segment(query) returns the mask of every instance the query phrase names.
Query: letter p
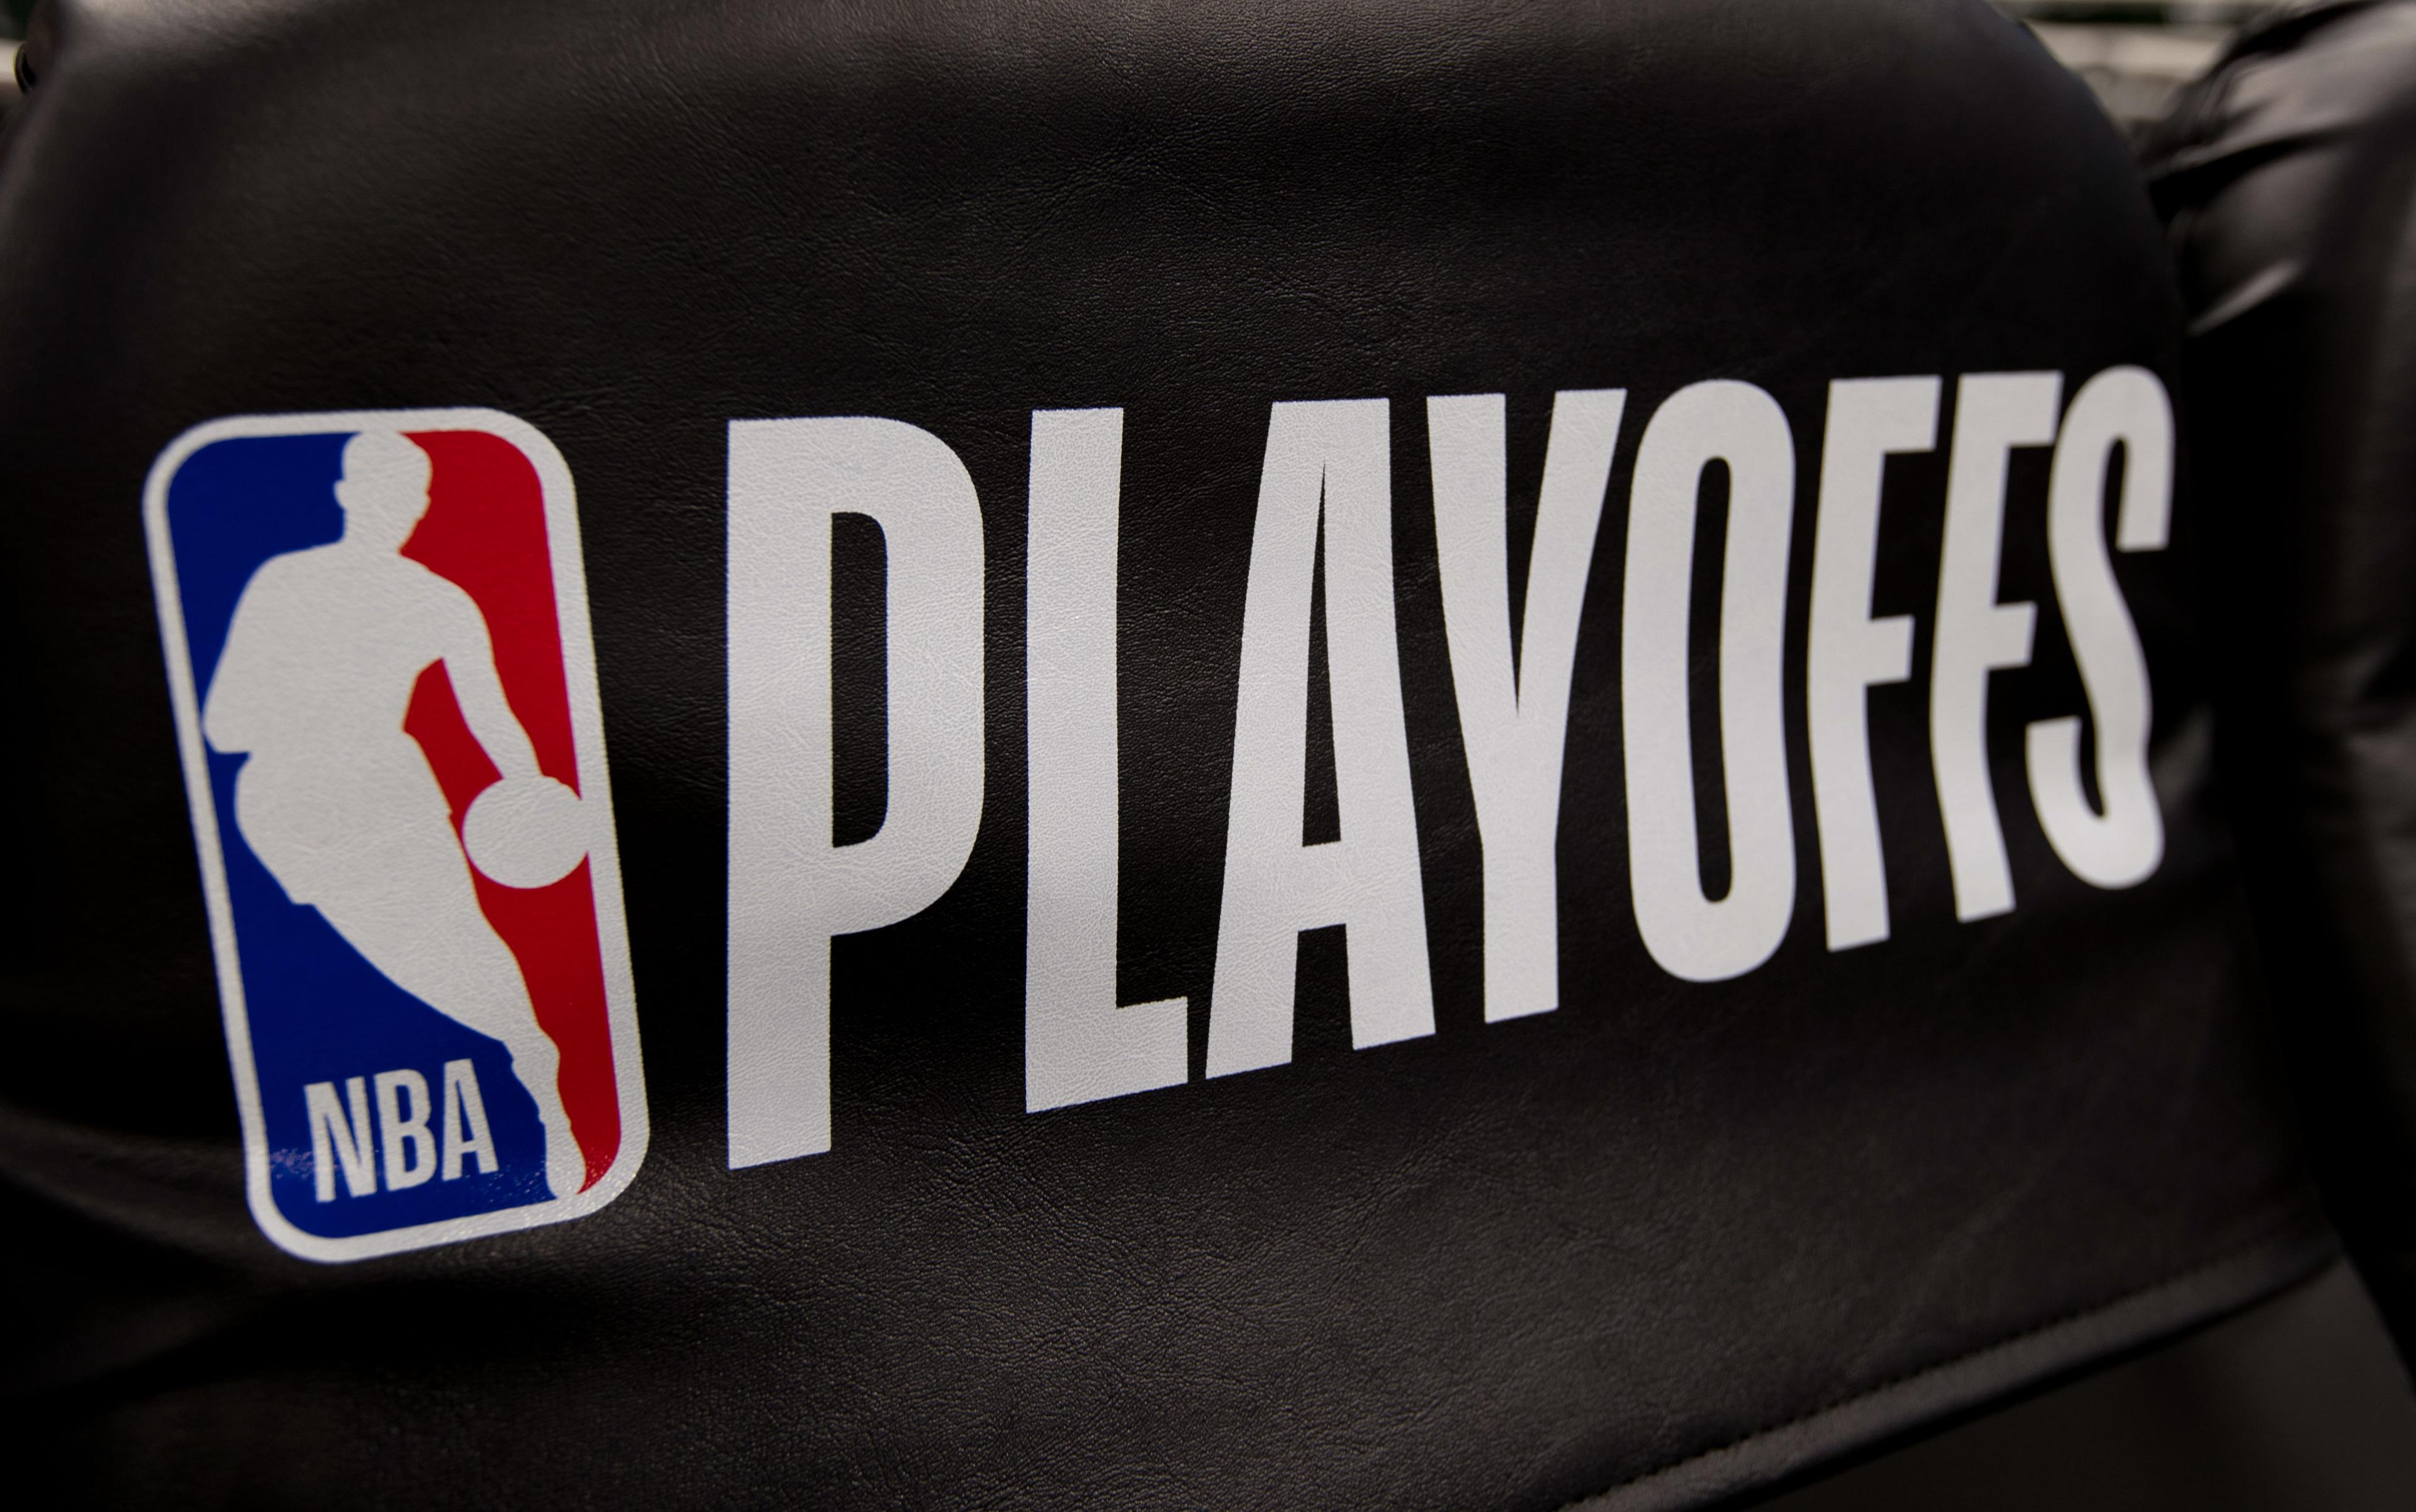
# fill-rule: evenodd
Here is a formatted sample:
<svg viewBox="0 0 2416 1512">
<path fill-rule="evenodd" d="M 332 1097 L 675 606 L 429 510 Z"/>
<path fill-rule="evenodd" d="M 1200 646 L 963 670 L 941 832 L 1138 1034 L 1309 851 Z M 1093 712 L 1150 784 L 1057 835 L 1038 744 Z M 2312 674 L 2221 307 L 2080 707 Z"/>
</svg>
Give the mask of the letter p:
<svg viewBox="0 0 2416 1512">
<path fill-rule="evenodd" d="M 884 927 L 921 912 L 949 888 L 970 857 L 983 799 L 983 531 L 974 487 L 958 456 L 933 434 L 898 421 L 869 416 L 731 421 L 729 429 L 728 596 L 729 796 L 728 1160 L 732 1169 L 821 1153 L 830 1149 L 829 989 L 832 936 Z M 843 511 L 867 515 L 883 531 L 886 568 L 888 807 L 880 830 L 860 843 L 833 843 L 832 517 Z"/>
</svg>

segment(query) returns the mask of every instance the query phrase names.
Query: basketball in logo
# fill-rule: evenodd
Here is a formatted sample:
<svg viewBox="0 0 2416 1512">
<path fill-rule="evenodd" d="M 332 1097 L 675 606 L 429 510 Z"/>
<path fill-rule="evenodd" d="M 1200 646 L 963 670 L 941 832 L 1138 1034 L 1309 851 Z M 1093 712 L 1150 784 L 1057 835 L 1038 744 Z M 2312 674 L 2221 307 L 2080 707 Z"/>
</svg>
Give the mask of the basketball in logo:
<svg viewBox="0 0 2416 1512">
<path fill-rule="evenodd" d="M 180 436 L 153 467 L 144 508 L 168 664 L 246 1142 L 249 1203 L 264 1231 L 283 1248 L 313 1260 L 355 1259 L 579 1217 L 617 1196 L 643 1156 L 646 1126 L 609 783 L 571 479 L 557 452 L 526 423 L 490 410 L 428 410 L 219 419 Z"/>
</svg>

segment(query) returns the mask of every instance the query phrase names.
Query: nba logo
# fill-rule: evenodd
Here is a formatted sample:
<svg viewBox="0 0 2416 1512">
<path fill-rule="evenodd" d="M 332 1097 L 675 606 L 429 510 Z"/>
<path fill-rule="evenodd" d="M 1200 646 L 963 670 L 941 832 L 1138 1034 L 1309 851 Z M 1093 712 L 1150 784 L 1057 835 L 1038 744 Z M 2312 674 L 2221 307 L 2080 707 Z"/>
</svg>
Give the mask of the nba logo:
<svg viewBox="0 0 2416 1512">
<path fill-rule="evenodd" d="M 154 464 L 145 492 L 146 529 L 245 1141 L 249 1203 L 270 1239 L 305 1259 L 354 1260 L 581 1217 L 609 1202 L 633 1177 L 648 1137 L 612 809 L 571 477 L 551 443 L 526 423 L 491 410 L 442 409 L 219 419 L 185 433 Z"/>
</svg>

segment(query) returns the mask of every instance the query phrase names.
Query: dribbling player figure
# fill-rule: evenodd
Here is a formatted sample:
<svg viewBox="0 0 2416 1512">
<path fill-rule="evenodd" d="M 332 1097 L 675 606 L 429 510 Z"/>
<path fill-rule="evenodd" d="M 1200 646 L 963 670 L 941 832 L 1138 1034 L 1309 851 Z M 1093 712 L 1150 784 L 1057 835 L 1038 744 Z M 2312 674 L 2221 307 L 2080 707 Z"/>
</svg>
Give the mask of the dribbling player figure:
<svg viewBox="0 0 2416 1512">
<path fill-rule="evenodd" d="M 379 972 L 440 1013 L 503 1044 L 543 1124 L 548 1182 L 558 1198 L 581 1189 L 585 1165 L 558 1094 L 558 1048 L 538 1023 L 518 961 L 479 908 L 468 859 L 503 883 L 530 886 L 568 872 L 579 855 L 576 794 L 540 774 L 533 744 L 506 699 L 482 612 L 465 591 L 399 552 L 429 507 L 430 456 L 400 433 L 365 431 L 347 442 L 335 494 L 345 517 L 340 540 L 275 556 L 261 566 L 244 590 L 204 704 L 204 736 L 221 753 L 249 753 L 235 787 L 236 819 L 244 839 L 294 902 L 310 905 Z M 467 858 L 442 790 L 403 719 L 420 673 L 442 660 L 469 729 L 502 775 L 466 816 Z M 532 869 L 524 855 L 530 844 L 554 853 Z"/>
</svg>

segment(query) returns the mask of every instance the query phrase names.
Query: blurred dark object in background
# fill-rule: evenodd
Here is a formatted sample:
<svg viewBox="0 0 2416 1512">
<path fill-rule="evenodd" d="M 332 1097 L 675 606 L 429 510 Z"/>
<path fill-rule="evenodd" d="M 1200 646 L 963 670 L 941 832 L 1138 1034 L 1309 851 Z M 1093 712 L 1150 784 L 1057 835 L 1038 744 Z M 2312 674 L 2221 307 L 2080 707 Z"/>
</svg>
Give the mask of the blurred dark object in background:
<svg viewBox="0 0 2416 1512">
<path fill-rule="evenodd" d="M 20 40 L 23 39 L 35 0 L 0 0 L 0 122 L 4 122 L 20 97 L 17 66 Z"/>
<path fill-rule="evenodd" d="M 2081 76 L 2118 122 L 2135 134 L 2164 116 L 2182 88 L 2206 72 L 2236 32 L 2282 8 L 2273 0 L 2115 0 L 2111 3 L 2077 3 L 2074 0 L 1995 0 L 1997 8 L 2026 23 L 2057 59 Z"/>
<path fill-rule="evenodd" d="M 2189 88 L 2143 144 L 2152 189 L 2168 225 L 2191 331 L 2184 364 L 2184 466 L 2194 472 L 2217 599 L 2237 607 L 2221 627 L 2226 762 L 2266 937 L 2272 993 L 2295 1057 L 2328 1204 L 2406 1353 L 2416 1355 L 2416 227 L 2408 218 L 2416 173 L 2416 2 L 2340 0 L 2291 8 L 2242 32 L 2211 76 Z"/>
</svg>

